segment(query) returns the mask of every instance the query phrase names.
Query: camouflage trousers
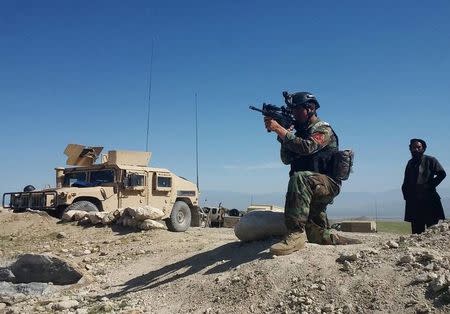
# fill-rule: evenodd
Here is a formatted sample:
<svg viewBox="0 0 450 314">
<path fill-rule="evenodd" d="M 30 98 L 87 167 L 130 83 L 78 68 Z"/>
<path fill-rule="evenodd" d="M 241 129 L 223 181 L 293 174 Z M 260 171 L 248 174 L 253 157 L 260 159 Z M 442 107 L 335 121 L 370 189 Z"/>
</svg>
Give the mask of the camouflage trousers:
<svg viewBox="0 0 450 314">
<path fill-rule="evenodd" d="M 302 230 L 306 230 L 308 241 L 312 243 L 323 244 L 332 244 L 331 231 L 326 212 L 326 208 L 340 192 L 340 186 L 329 177 L 325 175 L 308 171 L 300 171 L 294 173 L 290 178 L 286 195 L 285 210 L 285 222 L 288 230 L 293 231 Z"/>
</svg>

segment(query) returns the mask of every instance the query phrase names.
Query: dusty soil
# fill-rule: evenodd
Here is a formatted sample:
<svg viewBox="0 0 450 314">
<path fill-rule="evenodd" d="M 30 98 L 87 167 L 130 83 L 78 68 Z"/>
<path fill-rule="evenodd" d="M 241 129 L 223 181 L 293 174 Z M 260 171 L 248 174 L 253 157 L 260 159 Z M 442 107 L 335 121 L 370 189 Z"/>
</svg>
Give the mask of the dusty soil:
<svg viewBox="0 0 450 314">
<path fill-rule="evenodd" d="M 0 313 L 64 312 L 69 313 L 310 313 L 450 313 L 450 265 L 449 222 L 444 222 L 420 236 L 400 236 L 384 233 L 351 235 L 363 239 L 364 244 L 345 246 L 323 246 L 308 244 L 305 249 L 284 257 L 272 257 L 267 250 L 276 239 L 247 243 L 240 243 L 230 228 L 192 228 L 184 233 L 173 233 L 166 230 L 136 231 L 132 229 L 84 226 L 73 223 L 61 223 L 57 218 L 30 213 L 13 213 L 0 209 L 0 266 L 7 264 L 21 253 L 50 253 L 71 261 L 84 270 L 89 281 L 84 284 L 71 286 L 50 295 L 36 297 L 0 298 Z M 54 306 L 58 302 L 75 300 L 65 310 Z"/>
</svg>

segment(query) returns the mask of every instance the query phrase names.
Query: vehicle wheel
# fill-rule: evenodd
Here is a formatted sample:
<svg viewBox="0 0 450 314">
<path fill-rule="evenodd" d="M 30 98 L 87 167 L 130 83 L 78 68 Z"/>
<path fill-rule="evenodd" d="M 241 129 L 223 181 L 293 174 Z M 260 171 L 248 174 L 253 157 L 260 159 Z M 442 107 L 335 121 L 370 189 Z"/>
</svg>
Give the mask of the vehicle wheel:
<svg viewBox="0 0 450 314">
<path fill-rule="evenodd" d="M 174 205 L 170 217 L 166 221 L 167 228 L 171 231 L 178 232 L 182 232 L 186 231 L 189 227 L 191 222 L 191 214 L 189 206 L 185 202 L 181 201 L 177 201 Z"/>
<path fill-rule="evenodd" d="M 65 212 L 69 211 L 70 210 L 76 210 L 90 212 L 97 212 L 99 211 L 96 205 L 89 201 L 76 201 L 67 207 L 64 211 Z"/>
</svg>

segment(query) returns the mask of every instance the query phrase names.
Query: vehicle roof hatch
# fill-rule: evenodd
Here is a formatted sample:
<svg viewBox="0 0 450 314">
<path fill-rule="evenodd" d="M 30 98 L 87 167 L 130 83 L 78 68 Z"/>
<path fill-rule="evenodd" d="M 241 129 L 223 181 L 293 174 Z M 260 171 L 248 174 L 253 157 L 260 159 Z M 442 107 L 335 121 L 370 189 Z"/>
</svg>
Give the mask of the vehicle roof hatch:
<svg viewBox="0 0 450 314">
<path fill-rule="evenodd" d="M 104 147 L 91 147 L 78 144 L 68 144 L 63 153 L 68 156 L 66 163 L 67 165 L 82 166 L 90 166 L 94 164 Z"/>
</svg>

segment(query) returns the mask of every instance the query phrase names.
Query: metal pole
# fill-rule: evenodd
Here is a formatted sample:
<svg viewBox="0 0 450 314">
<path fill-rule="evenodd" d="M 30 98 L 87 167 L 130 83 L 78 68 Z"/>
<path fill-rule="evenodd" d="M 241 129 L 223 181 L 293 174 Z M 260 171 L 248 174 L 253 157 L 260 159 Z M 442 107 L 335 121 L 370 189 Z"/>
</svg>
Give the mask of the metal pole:
<svg viewBox="0 0 450 314">
<path fill-rule="evenodd" d="M 146 142 L 146 150 L 148 153 L 149 149 L 149 135 L 150 115 L 150 107 L 151 101 L 152 81 L 152 75 L 153 59 L 154 43 L 154 39 L 152 39 L 151 55 L 150 62 L 149 84 L 148 103 L 147 123 Z"/>
</svg>

